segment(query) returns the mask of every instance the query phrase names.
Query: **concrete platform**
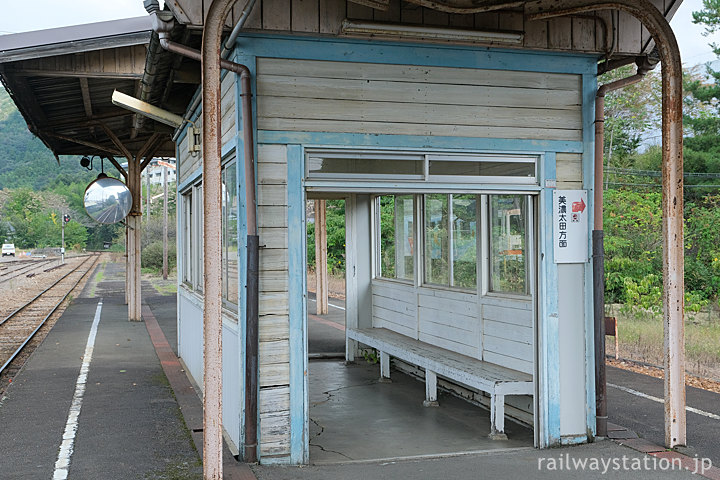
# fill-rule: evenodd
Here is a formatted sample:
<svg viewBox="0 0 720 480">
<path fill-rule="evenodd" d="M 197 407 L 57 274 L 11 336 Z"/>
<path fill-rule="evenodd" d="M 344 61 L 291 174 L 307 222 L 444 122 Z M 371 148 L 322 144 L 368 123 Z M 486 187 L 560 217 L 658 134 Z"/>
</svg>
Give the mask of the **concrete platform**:
<svg viewBox="0 0 720 480">
<path fill-rule="evenodd" d="M 310 461 L 314 464 L 346 463 L 361 460 L 383 460 L 403 458 L 528 448 L 533 447 L 533 435 L 531 430 L 511 422 L 506 422 L 507 441 L 495 441 L 488 438 L 490 420 L 488 411 L 440 391 L 439 401 L 440 407 L 422 407 L 425 394 L 424 383 L 396 371 L 392 371 L 392 383 L 379 383 L 379 366 L 370 364 L 361 359 L 347 367 L 342 361 L 310 361 Z"/>
<path fill-rule="evenodd" d="M 149 337 L 144 323 L 127 322 L 127 308 L 124 302 L 121 265 L 108 263 L 100 268 L 103 280 L 96 284 L 89 282 L 82 294 L 67 309 L 43 342 L 16 376 L 0 402 L 0 453 L 0 479 L 45 479 L 57 477 L 56 463 L 68 420 L 89 335 L 99 301 L 103 302 L 85 388 L 80 407 L 70 461 L 68 478 L 83 479 L 201 478 L 201 462 Z M 143 292 L 147 295 L 153 291 L 151 286 L 143 284 Z M 155 302 L 148 296 L 148 304 L 163 303 L 164 298 Z"/>
</svg>

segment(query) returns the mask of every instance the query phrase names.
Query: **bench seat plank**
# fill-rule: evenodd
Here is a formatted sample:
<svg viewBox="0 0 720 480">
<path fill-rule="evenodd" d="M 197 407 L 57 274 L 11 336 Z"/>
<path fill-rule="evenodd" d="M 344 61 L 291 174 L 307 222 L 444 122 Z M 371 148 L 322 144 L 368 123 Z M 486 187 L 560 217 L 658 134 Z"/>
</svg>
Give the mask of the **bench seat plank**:
<svg viewBox="0 0 720 480">
<path fill-rule="evenodd" d="M 389 377 L 389 356 L 396 357 L 425 369 L 426 373 L 426 406 L 437 406 L 436 379 L 437 375 L 451 379 L 467 386 L 487 392 L 491 398 L 491 438 L 506 439 L 504 432 L 504 396 L 511 395 L 534 394 L 533 380 L 531 375 L 470 357 L 422 342 L 384 328 L 357 329 L 347 328 L 346 337 L 380 350 L 381 361 L 381 378 Z"/>
</svg>

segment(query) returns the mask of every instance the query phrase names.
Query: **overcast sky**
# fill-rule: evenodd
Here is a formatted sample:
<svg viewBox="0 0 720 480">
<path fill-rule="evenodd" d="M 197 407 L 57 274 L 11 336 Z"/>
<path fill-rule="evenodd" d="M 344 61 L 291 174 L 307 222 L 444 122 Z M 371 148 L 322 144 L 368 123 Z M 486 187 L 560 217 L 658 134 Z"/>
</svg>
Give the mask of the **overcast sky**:
<svg viewBox="0 0 720 480">
<path fill-rule="evenodd" d="M 15 1 L 5 8 L 0 17 L 0 34 L 14 33 L 87 23 L 146 15 L 141 0 L 112 0 L 108 1 L 88 0 L 73 0 L 69 2 L 54 0 L 29 0 Z M 698 11 L 702 6 L 702 0 L 684 0 L 672 22 L 680 46 L 684 64 L 691 65 L 716 60 L 709 45 L 712 40 L 720 44 L 720 34 L 709 37 L 702 36 L 703 28 L 692 23 L 691 11 Z"/>
</svg>

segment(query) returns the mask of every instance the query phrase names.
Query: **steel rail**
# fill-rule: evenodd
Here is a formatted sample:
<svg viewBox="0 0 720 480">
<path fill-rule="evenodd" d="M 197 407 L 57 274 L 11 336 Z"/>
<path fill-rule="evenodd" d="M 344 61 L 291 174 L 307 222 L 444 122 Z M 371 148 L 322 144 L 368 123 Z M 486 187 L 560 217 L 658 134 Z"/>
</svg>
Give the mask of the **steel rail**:
<svg viewBox="0 0 720 480">
<path fill-rule="evenodd" d="M 0 323 L 0 327 L 15 315 L 26 308 L 43 295 L 48 291 L 53 288 L 57 285 L 63 280 L 70 275 L 74 273 L 84 265 L 91 258 L 88 258 L 75 268 L 64 275 L 54 283 L 23 305 L 4 318 Z"/>
<path fill-rule="evenodd" d="M 94 267 L 99 259 L 101 255 L 95 255 L 95 260 L 92 266 L 87 270 L 80 277 L 62 298 L 44 318 L 41 322 L 23 342 L 0 368 L 0 375 L 4 371 L 34 337 L 40 329 L 44 326 L 47 321 L 55 312 L 70 294 L 74 291 L 77 286 Z M 78 271 L 90 258 L 89 258 L 68 274 L 64 276 L 50 288 L 52 288 L 70 274 Z M 9 319 L 13 315 L 20 311 L 18 310 L 5 319 L 0 325 Z M 25 308 L 28 304 L 27 304 L 21 308 Z M 47 291 L 47 288 L 43 293 Z M 39 297 L 35 297 L 36 300 Z"/>
<path fill-rule="evenodd" d="M 0 283 L 3 283 L 19 276 L 25 273 L 30 272 L 43 266 L 45 266 L 55 260 L 42 260 L 44 261 L 33 262 L 34 265 L 23 266 L 17 269 L 7 272 L 0 274 Z M 5 275 L 16 274 L 11 276 L 7 276 Z"/>
</svg>

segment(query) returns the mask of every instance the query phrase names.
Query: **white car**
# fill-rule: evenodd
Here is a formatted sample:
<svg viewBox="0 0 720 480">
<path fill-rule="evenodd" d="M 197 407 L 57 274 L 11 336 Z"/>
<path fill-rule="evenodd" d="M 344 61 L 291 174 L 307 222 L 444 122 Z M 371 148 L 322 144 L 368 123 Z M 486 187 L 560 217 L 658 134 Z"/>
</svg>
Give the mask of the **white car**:
<svg viewBox="0 0 720 480">
<path fill-rule="evenodd" d="M 3 244 L 2 247 L 2 256 L 15 256 L 15 248 L 14 244 L 8 243 L 10 244 Z"/>
</svg>

